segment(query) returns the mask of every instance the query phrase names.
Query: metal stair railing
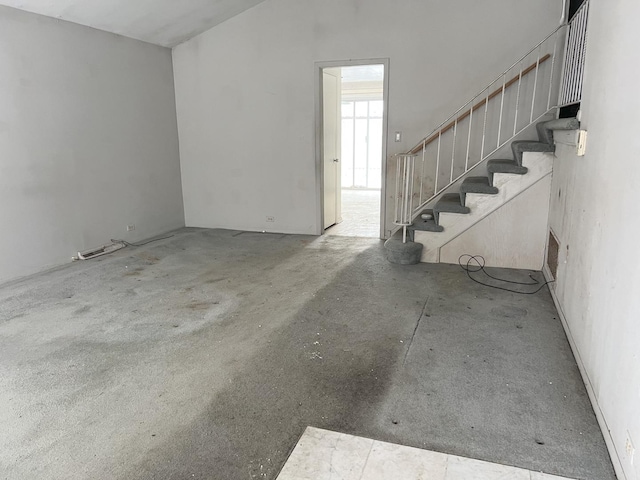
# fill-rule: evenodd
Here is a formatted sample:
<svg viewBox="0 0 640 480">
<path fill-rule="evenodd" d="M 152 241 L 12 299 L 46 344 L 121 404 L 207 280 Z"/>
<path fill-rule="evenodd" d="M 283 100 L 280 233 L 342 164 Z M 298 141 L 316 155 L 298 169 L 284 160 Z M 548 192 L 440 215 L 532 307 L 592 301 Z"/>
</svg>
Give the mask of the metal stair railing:
<svg viewBox="0 0 640 480">
<path fill-rule="evenodd" d="M 558 106 L 561 72 L 557 64 L 562 60 L 568 27 L 564 23 L 539 43 L 459 109 L 408 152 L 396 155 L 396 191 L 394 224 L 403 229 L 403 242 L 407 240 L 407 228 L 426 206 L 468 173 L 529 127 Z"/>
<path fill-rule="evenodd" d="M 560 92 L 559 107 L 575 104 L 580 102 L 582 98 L 582 86 L 586 53 L 587 37 L 587 24 L 589 8 L 589 0 L 585 0 L 573 16 L 568 25 L 567 45 Z"/>
</svg>

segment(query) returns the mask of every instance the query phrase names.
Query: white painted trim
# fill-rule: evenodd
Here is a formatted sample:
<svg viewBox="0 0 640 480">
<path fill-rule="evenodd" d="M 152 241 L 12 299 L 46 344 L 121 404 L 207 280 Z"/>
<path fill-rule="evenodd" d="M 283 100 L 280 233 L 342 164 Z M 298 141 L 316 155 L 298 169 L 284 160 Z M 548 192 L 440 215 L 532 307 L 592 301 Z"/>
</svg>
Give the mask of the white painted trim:
<svg viewBox="0 0 640 480">
<path fill-rule="evenodd" d="M 384 65 L 383 98 L 383 128 L 381 170 L 382 181 L 381 186 L 380 221 L 380 238 L 385 238 L 386 224 L 386 184 L 387 170 L 386 166 L 387 160 L 388 119 L 389 79 L 389 72 L 390 58 L 374 58 L 368 59 L 326 61 L 314 63 L 314 82 L 315 134 L 316 184 L 316 199 L 318 203 L 316 207 L 316 235 L 324 235 L 324 215 L 323 194 L 324 190 L 323 154 L 323 143 L 322 100 L 323 96 L 322 87 L 322 72 L 324 68 L 341 67 L 380 64 Z"/>
<path fill-rule="evenodd" d="M 566 335 L 586 388 L 591 403 L 604 438 L 614 469 L 616 475 L 619 480 L 627 480 L 627 477 L 623 469 L 622 464 L 606 421 L 598 403 L 596 395 L 573 337 L 567 321 L 554 289 L 550 284 L 547 286 L 557 310 Z M 542 272 L 547 282 L 553 279 L 545 261 Z"/>
</svg>

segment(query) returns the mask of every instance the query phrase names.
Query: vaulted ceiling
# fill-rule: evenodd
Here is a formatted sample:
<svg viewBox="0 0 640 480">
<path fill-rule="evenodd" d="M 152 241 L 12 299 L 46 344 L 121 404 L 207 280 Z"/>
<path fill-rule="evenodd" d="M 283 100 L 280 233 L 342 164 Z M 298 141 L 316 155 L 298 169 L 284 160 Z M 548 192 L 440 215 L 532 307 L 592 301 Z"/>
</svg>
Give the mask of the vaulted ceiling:
<svg viewBox="0 0 640 480">
<path fill-rule="evenodd" d="M 0 0 L 0 4 L 11 7 L 72 22 L 167 47 L 172 47 L 260 3 L 265 0 Z"/>
</svg>

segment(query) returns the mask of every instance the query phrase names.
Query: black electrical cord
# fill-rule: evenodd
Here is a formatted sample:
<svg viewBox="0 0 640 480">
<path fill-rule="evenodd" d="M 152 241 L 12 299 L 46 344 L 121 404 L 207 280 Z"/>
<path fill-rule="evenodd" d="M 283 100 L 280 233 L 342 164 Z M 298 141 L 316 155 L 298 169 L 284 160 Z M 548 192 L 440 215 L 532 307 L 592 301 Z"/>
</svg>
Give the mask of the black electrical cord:
<svg viewBox="0 0 640 480">
<path fill-rule="evenodd" d="M 473 281 L 481 285 L 496 289 L 518 294 L 531 295 L 537 293 L 554 280 L 548 281 L 542 284 L 529 273 L 529 276 L 533 282 L 518 282 L 496 277 L 488 273 L 485 268 L 486 260 L 480 255 L 474 255 L 464 254 L 459 257 L 458 264 L 466 272 L 468 277 Z M 529 292 L 525 292 L 504 287 L 489 284 L 472 277 L 471 273 L 479 272 L 480 271 L 490 278 L 494 280 L 509 284 L 518 285 L 529 286 L 540 285 L 536 290 Z M 465 264 L 462 259 L 465 257 L 469 257 Z M 475 265 L 471 264 L 475 261 Z"/>
<path fill-rule="evenodd" d="M 175 236 L 175 234 L 173 234 L 168 236 L 154 239 L 142 243 L 138 243 L 136 244 L 127 242 L 127 241 L 115 239 L 111 239 L 111 242 L 117 242 L 122 243 L 127 246 L 140 247 L 148 244 L 151 243 L 170 238 Z"/>
</svg>

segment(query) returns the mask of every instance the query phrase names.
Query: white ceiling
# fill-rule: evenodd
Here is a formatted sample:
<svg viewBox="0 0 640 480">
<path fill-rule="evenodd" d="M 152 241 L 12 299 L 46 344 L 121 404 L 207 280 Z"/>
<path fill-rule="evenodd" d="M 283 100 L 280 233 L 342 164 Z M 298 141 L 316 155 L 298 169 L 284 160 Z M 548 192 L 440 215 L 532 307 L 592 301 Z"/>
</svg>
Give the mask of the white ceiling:
<svg viewBox="0 0 640 480">
<path fill-rule="evenodd" d="M 260 3 L 265 0 L 0 0 L 0 4 L 31 12 L 53 17 L 167 47 L 172 47 Z"/>
</svg>

